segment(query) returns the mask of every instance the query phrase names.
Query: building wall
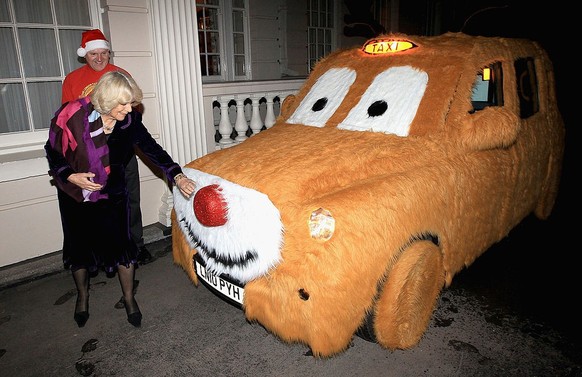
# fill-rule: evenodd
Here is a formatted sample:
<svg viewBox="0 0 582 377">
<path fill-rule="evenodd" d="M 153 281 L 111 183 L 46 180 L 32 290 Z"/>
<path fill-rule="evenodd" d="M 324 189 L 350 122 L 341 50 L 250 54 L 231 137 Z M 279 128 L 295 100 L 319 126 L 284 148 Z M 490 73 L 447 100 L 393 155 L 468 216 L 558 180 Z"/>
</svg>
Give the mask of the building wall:
<svg viewBox="0 0 582 377">
<path fill-rule="evenodd" d="M 206 146 L 213 141 L 214 133 L 205 129 L 201 94 L 202 87 L 197 60 L 197 35 L 188 22 L 192 19 L 194 0 L 100 0 L 99 25 L 110 39 L 112 51 L 112 62 L 128 70 L 144 91 L 144 123 L 155 139 L 182 165 L 207 153 Z M 62 232 L 55 188 L 51 185 L 42 141 L 23 150 L 12 158 L 0 157 L 0 268 L 60 251 L 62 247 Z M 307 50 L 305 2 L 292 0 L 249 0 L 249 7 L 253 80 L 271 80 L 291 76 L 306 76 Z M 167 226 L 172 203 L 171 193 L 156 168 L 150 168 L 140 160 L 141 202 L 144 227 L 159 222 Z M 338 47 L 362 43 L 356 38 L 343 38 L 341 21 L 345 12 L 342 1 L 338 0 Z"/>
</svg>

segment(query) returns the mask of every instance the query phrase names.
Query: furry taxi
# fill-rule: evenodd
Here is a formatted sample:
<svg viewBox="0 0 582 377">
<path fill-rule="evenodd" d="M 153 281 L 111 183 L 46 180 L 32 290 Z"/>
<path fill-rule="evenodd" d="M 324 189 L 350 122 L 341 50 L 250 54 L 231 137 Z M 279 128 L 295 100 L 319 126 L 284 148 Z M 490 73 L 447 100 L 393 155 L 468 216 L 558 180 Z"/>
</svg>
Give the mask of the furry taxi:
<svg viewBox="0 0 582 377">
<path fill-rule="evenodd" d="M 236 146 L 208 154 L 187 164 L 183 172 L 197 183 L 197 194 L 188 200 L 175 191 L 172 218 L 173 259 L 197 286 L 200 281 L 218 294 L 241 307 L 247 320 L 260 324 L 283 341 L 305 343 L 317 357 L 328 357 L 347 350 L 353 335 L 361 335 L 387 349 L 405 349 L 417 346 L 428 326 L 441 290 L 450 285 L 454 276 L 507 234 L 531 212 L 543 220 L 550 215 L 557 195 L 563 155 L 565 129 L 557 106 L 552 63 L 538 43 L 529 40 L 471 36 L 457 32 L 432 37 L 388 34 L 368 41 L 363 47 L 335 51 L 319 62 L 297 94 L 285 99 L 275 125 Z"/>
</svg>

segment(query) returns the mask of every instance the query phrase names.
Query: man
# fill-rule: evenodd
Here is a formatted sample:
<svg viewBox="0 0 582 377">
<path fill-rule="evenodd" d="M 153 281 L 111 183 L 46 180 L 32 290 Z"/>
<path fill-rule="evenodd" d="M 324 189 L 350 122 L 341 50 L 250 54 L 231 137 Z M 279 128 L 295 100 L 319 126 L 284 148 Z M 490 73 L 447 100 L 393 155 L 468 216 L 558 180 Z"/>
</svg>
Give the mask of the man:
<svg viewBox="0 0 582 377">
<path fill-rule="evenodd" d="M 85 58 L 87 64 L 71 72 L 65 77 L 62 87 L 62 103 L 89 95 L 100 77 L 107 72 L 117 70 L 130 75 L 127 71 L 110 63 L 110 46 L 108 41 L 99 29 L 94 29 L 83 32 L 81 46 L 76 50 L 79 57 Z M 140 185 L 137 159 L 134 155 L 126 167 L 126 178 L 130 204 L 130 229 L 131 237 L 139 248 L 138 261 L 142 264 L 147 264 L 152 260 L 152 256 L 145 246 L 143 238 L 143 228 L 140 204 Z"/>
</svg>

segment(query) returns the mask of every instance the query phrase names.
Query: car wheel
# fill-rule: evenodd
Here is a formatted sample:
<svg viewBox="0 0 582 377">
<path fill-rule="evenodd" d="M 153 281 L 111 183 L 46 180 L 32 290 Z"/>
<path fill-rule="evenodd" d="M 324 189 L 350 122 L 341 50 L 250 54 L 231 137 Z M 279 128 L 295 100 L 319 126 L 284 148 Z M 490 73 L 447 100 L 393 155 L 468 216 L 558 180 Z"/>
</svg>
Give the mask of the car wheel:
<svg viewBox="0 0 582 377">
<path fill-rule="evenodd" d="M 438 246 L 429 241 L 418 241 L 403 251 L 400 257 L 388 273 L 386 281 L 384 282 L 373 309 L 367 316 L 361 327 L 357 330 L 356 335 L 368 341 L 375 342 L 388 349 L 407 349 L 416 345 L 426 330 L 445 280 L 441 251 Z"/>
</svg>

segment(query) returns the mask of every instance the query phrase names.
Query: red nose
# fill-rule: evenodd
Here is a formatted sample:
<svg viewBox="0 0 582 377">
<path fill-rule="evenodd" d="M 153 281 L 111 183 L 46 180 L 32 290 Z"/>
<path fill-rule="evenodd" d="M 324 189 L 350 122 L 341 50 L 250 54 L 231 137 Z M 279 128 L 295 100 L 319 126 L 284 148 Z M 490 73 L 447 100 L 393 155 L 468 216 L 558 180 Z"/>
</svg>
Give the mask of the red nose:
<svg viewBox="0 0 582 377">
<path fill-rule="evenodd" d="M 210 227 L 220 226 L 225 224 L 227 220 L 226 215 L 227 212 L 226 203 L 221 193 L 220 194 L 221 189 L 218 185 L 214 184 L 202 188 L 197 192 L 194 198 L 193 203 L 194 214 L 200 223 L 205 226 Z"/>
</svg>

